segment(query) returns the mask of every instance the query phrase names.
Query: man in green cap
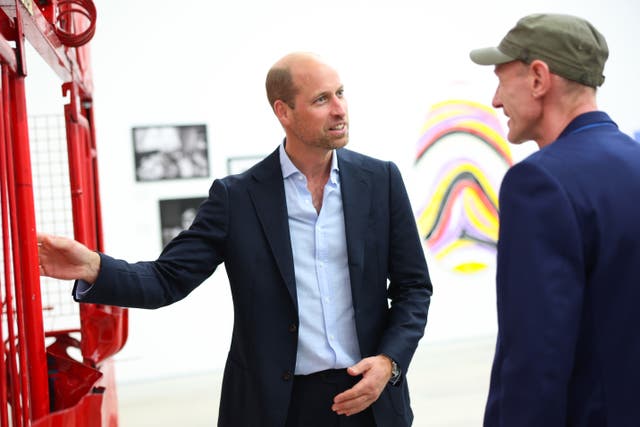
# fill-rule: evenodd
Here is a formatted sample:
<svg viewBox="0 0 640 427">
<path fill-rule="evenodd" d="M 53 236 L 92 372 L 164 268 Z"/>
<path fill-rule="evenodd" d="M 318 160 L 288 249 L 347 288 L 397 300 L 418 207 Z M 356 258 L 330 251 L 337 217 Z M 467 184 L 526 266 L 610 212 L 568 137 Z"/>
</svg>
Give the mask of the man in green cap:
<svg viewBox="0 0 640 427">
<path fill-rule="evenodd" d="M 586 20 L 566 15 L 538 14 L 523 17 L 496 47 L 471 51 L 471 60 L 482 65 L 494 65 L 499 82 L 492 104 L 508 116 L 509 141 L 516 144 L 533 139 L 541 149 L 509 169 L 500 189 L 500 225 L 497 272 L 498 337 L 484 422 L 486 427 L 546 427 L 557 426 L 640 427 L 640 335 L 636 329 L 640 324 L 640 268 L 640 145 L 622 133 L 608 115 L 596 107 L 596 88 L 604 82 L 603 68 L 609 52 L 604 37 Z"/>
</svg>

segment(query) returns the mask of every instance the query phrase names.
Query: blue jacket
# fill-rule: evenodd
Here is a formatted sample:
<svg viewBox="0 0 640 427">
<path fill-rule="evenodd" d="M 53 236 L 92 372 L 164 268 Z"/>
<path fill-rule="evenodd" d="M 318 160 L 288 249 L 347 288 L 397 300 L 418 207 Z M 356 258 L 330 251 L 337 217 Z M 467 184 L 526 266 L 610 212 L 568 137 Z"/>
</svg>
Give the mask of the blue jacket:
<svg viewBox="0 0 640 427">
<path fill-rule="evenodd" d="M 640 331 L 640 244 L 640 145 L 619 131 L 615 123 L 603 112 L 589 112 L 574 119 L 556 141 L 512 167 L 505 176 L 500 192 L 500 229 L 498 246 L 497 293 L 499 333 L 484 424 L 488 427 L 640 427 Z"/>
</svg>

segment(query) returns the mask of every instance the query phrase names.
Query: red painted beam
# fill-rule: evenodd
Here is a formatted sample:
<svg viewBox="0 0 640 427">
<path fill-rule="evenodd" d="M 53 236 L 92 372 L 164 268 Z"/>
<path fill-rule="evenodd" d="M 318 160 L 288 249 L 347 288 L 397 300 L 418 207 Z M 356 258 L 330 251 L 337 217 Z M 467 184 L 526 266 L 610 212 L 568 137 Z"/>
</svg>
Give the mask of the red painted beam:
<svg viewBox="0 0 640 427">
<path fill-rule="evenodd" d="M 81 73 L 82 68 L 78 61 L 76 48 L 69 48 L 63 45 L 56 34 L 53 26 L 44 16 L 34 2 L 30 12 L 20 0 L 0 0 L 0 10 L 11 20 L 20 20 L 23 34 L 26 39 L 60 78 L 64 82 L 74 81 L 84 95 L 91 96 L 93 89 L 91 79 Z"/>
</svg>

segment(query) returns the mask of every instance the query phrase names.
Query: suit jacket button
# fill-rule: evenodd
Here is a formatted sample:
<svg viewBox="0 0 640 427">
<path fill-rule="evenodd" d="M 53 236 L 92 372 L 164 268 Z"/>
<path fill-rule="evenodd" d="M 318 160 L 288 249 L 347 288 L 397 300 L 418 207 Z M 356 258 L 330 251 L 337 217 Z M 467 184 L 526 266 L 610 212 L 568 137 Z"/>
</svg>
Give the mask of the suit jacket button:
<svg viewBox="0 0 640 427">
<path fill-rule="evenodd" d="M 289 325 L 289 332 L 293 333 L 297 331 L 297 325 L 294 323 L 293 323 Z"/>
<path fill-rule="evenodd" d="M 290 371 L 287 371 L 283 373 L 282 378 L 284 381 L 288 381 L 292 379 L 292 375 Z"/>
</svg>

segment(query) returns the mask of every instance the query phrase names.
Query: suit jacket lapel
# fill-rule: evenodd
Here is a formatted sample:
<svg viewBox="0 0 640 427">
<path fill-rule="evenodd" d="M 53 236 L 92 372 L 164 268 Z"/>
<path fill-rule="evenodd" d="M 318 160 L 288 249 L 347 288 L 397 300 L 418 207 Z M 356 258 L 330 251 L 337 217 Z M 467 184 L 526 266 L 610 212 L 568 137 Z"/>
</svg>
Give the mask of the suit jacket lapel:
<svg viewBox="0 0 640 427">
<path fill-rule="evenodd" d="M 263 161 L 261 167 L 256 168 L 253 174 L 254 180 L 248 189 L 262 227 L 277 265 L 297 311 L 297 299 L 293 261 L 289 230 L 288 217 L 282 172 L 279 160 L 278 149 Z"/>
<path fill-rule="evenodd" d="M 369 222 L 371 198 L 371 190 L 367 176 L 369 172 L 354 162 L 357 160 L 352 157 L 350 152 L 339 149 L 338 158 L 345 225 L 346 240 L 353 302 L 355 308 L 358 304 L 363 285 L 362 280 L 364 265 L 365 240 Z"/>
</svg>

